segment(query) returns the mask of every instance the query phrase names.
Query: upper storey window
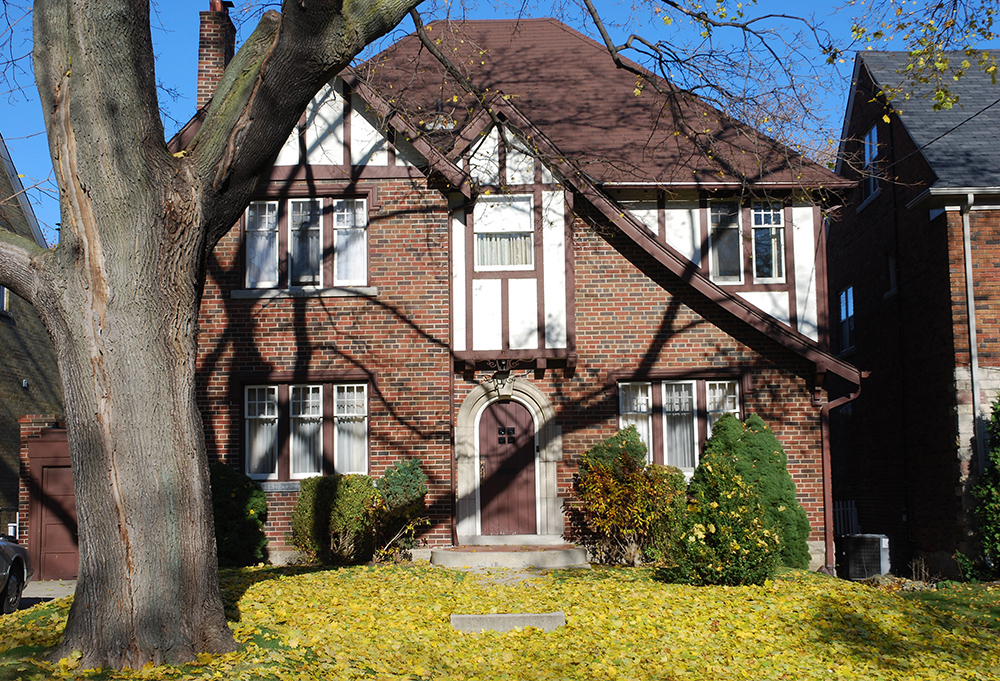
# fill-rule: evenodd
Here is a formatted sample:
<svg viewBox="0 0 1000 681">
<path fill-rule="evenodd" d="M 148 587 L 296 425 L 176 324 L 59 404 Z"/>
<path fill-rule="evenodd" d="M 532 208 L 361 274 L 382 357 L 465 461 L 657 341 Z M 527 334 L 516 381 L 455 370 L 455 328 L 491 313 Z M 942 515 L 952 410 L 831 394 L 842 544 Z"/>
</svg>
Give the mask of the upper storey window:
<svg viewBox="0 0 1000 681">
<path fill-rule="evenodd" d="M 502 270 L 530 270 L 534 268 L 534 216 L 532 196 L 528 195 L 481 196 L 477 202 L 474 215 L 475 249 L 475 267 L 477 271 Z"/>
<path fill-rule="evenodd" d="M 877 192 L 879 188 L 877 173 L 878 149 L 878 142 L 877 125 L 874 125 L 865 135 L 863 141 L 863 162 L 861 187 L 862 201 L 866 200 Z"/>
<path fill-rule="evenodd" d="M 784 279 L 784 264 L 783 260 L 784 242 L 783 205 L 778 202 L 754 202 L 752 209 L 754 280 L 759 281 L 765 280 L 780 281 Z"/>
<path fill-rule="evenodd" d="M 251 288 L 319 287 L 326 286 L 363 286 L 367 284 L 367 234 L 368 220 L 366 199 L 344 198 L 331 199 L 309 198 L 280 201 L 261 201 L 250 203 L 245 220 L 246 266 L 246 287 Z"/>
<path fill-rule="evenodd" d="M 736 283 L 741 281 L 742 267 L 742 254 L 739 217 L 739 205 L 735 202 L 712 202 L 710 206 L 711 277 L 716 282 Z"/>
</svg>

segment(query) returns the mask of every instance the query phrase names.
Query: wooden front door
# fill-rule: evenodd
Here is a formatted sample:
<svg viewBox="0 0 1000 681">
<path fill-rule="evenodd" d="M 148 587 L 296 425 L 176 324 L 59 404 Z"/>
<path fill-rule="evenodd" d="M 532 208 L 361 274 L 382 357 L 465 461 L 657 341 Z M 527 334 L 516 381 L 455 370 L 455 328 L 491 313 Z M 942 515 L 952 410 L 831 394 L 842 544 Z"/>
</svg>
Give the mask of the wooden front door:
<svg viewBox="0 0 1000 681">
<path fill-rule="evenodd" d="M 38 437 L 27 440 L 31 480 L 30 484 L 29 535 L 28 549 L 35 571 L 33 580 L 76 579 L 79 563 L 76 507 L 72 473 L 65 429 L 47 429 Z"/>
<path fill-rule="evenodd" d="M 486 408 L 481 419 L 479 432 L 481 533 L 487 535 L 536 534 L 535 471 L 535 436 L 533 419 L 527 408 L 516 401 L 494 402 Z"/>
</svg>

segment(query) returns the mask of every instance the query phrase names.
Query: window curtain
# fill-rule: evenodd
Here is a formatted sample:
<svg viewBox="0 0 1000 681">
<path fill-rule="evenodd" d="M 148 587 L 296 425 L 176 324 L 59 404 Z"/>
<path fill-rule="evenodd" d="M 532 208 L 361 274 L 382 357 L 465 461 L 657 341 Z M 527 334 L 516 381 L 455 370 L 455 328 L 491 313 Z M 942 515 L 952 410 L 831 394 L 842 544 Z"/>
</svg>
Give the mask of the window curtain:
<svg viewBox="0 0 1000 681">
<path fill-rule="evenodd" d="M 341 473 L 367 473 L 367 410 L 365 385 L 344 385 L 336 387 L 335 412 L 336 440 L 336 472 Z"/>
<path fill-rule="evenodd" d="M 291 391 L 291 431 L 290 435 L 291 465 L 291 473 L 296 476 L 314 474 L 320 474 L 322 470 L 322 426 L 323 420 L 321 390 L 320 386 L 292 386 Z"/>
<path fill-rule="evenodd" d="M 320 241 L 320 223 L 321 217 L 320 202 L 316 200 L 292 201 L 291 206 L 291 280 L 293 285 L 318 285 L 320 281 L 321 248 Z"/>
<path fill-rule="evenodd" d="M 619 385 L 619 393 L 620 399 L 619 412 L 621 416 L 620 424 L 623 429 L 631 425 L 635 426 L 640 438 L 647 448 L 647 461 L 652 461 L 653 444 L 652 437 L 652 406 L 650 392 L 652 386 L 648 383 L 627 383 Z"/>
<path fill-rule="evenodd" d="M 695 410 L 694 385 L 689 383 L 665 383 L 664 388 L 664 416 L 666 436 L 666 464 L 683 469 L 692 469 L 696 466 L 695 437 Z"/>
<path fill-rule="evenodd" d="M 247 285 L 251 287 L 276 286 L 278 282 L 278 259 L 277 202 L 254 202 L 248 209 L 246 225 L 247 273 Z"/>
<path fill-rule="evenodd" d="M 246 473 L 254 477 L 268 477 L 277 474 L 277 389 L 272 387 L 247 387 L 246 392 Z"/>
<path fill-rule="evenodd" d="M 486 267 L 498 267 L 531 266 L 533 262 L 534 246 L 532 233 L 478 233 L 476 237 L 477 256 L 476 261 L 479 266 Z"/>
</svg>

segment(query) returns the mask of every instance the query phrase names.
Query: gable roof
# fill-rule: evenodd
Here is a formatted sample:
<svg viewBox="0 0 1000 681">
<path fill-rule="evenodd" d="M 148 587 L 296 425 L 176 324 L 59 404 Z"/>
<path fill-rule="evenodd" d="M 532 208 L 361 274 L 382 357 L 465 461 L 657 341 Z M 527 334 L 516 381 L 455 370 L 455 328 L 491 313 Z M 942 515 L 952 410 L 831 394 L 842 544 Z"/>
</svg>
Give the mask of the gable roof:
<svg viewBox="0 0 1000 681">
<path fill-rule="evenodd" d="M 897 93 L 890 99 L 890 105 L 937 177 L 932 187 L 936 189 L 1000 188 L 1000 82 L 994 83 L 991 76 L 974 64 L 957 80 L 948 80 L 949 91 L 959 96 L 958 103 L 951 109 L 933 110 L 934 81 L 914 83 L 903 71 L 909 62 L 909 55 L 904 52 L 861 52 L 857 58 L 883 92 Z M 945 53 L 953 64 L 968 58 L 963 51 Z"/>
<path fill-rule="evenodd" d="M 648 72 L 644 79 L 616 67 L 605 47 L 554 19 L 437 21 L 426 28 L 457 67 L 488 95 L 500 93 L 546 134 L 561 152 L 574 158 L 580 169 L 598 183 L 649 184 L 678 188 L 773 187 L 837 188 L 853 184 Z M 441 112 L 455 121 L 454 132 L 428 134 L 441 150 L 448 152 L 481 109 L 480 104 L 457 85 L 414 34 L 405 37 L 355 70 L 356 74 L 386 96 L 394 110 L 416 122 Z M 654 83 L 668 93 L 656 92 Z"/>
<path fill-rule="evenodd" d="M 5 143 L 0 134 L 0 226 L 21 236 L 33 239 L 39 246 L 47 247 L 46 241 L 27 198 Z"/>
</svg>

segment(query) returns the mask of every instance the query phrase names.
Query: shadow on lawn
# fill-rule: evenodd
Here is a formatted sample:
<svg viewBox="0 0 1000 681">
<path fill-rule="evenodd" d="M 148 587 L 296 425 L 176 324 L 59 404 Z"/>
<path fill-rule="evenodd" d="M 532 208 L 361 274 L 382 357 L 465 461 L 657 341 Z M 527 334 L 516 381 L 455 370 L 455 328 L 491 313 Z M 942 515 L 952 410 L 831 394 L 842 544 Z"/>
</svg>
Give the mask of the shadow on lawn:
<svg viewBox="0 0 1000 681">
<path fill-rule="evenodd" d="M 810 636 L 819 644 L 836 648 L 838 658 L 843 654 L 852 662 L 903 672 L 922 664 L 922 660 L 947 658 L 960 667 L 980 670 L 985 664 L 984 651 L 994 649 L 997 644 L 997 631 L 962 623 L 952 616 L 924 603 L 907 601 L 905 606 L 901 603 L 902 617 L 893 617 L 895 613 L 854 608 L 849 600 L 831 595 L 822 597 L 814 606 L 814 627 Z M 960 629 L 959 640 L 948 635 L 955 629 Z"/>
<path fill-rule="evenodd" d="M 343 569 L 344 566 L 311 565 L 251 568 L 228 568 L 220 570 L 220 589 L 227 619 L 231 621 L 240 621 L 241 615 L 238 603 L 249 588 L 261 582 L 275 580 L 318 572 Z"/>
</svg>

